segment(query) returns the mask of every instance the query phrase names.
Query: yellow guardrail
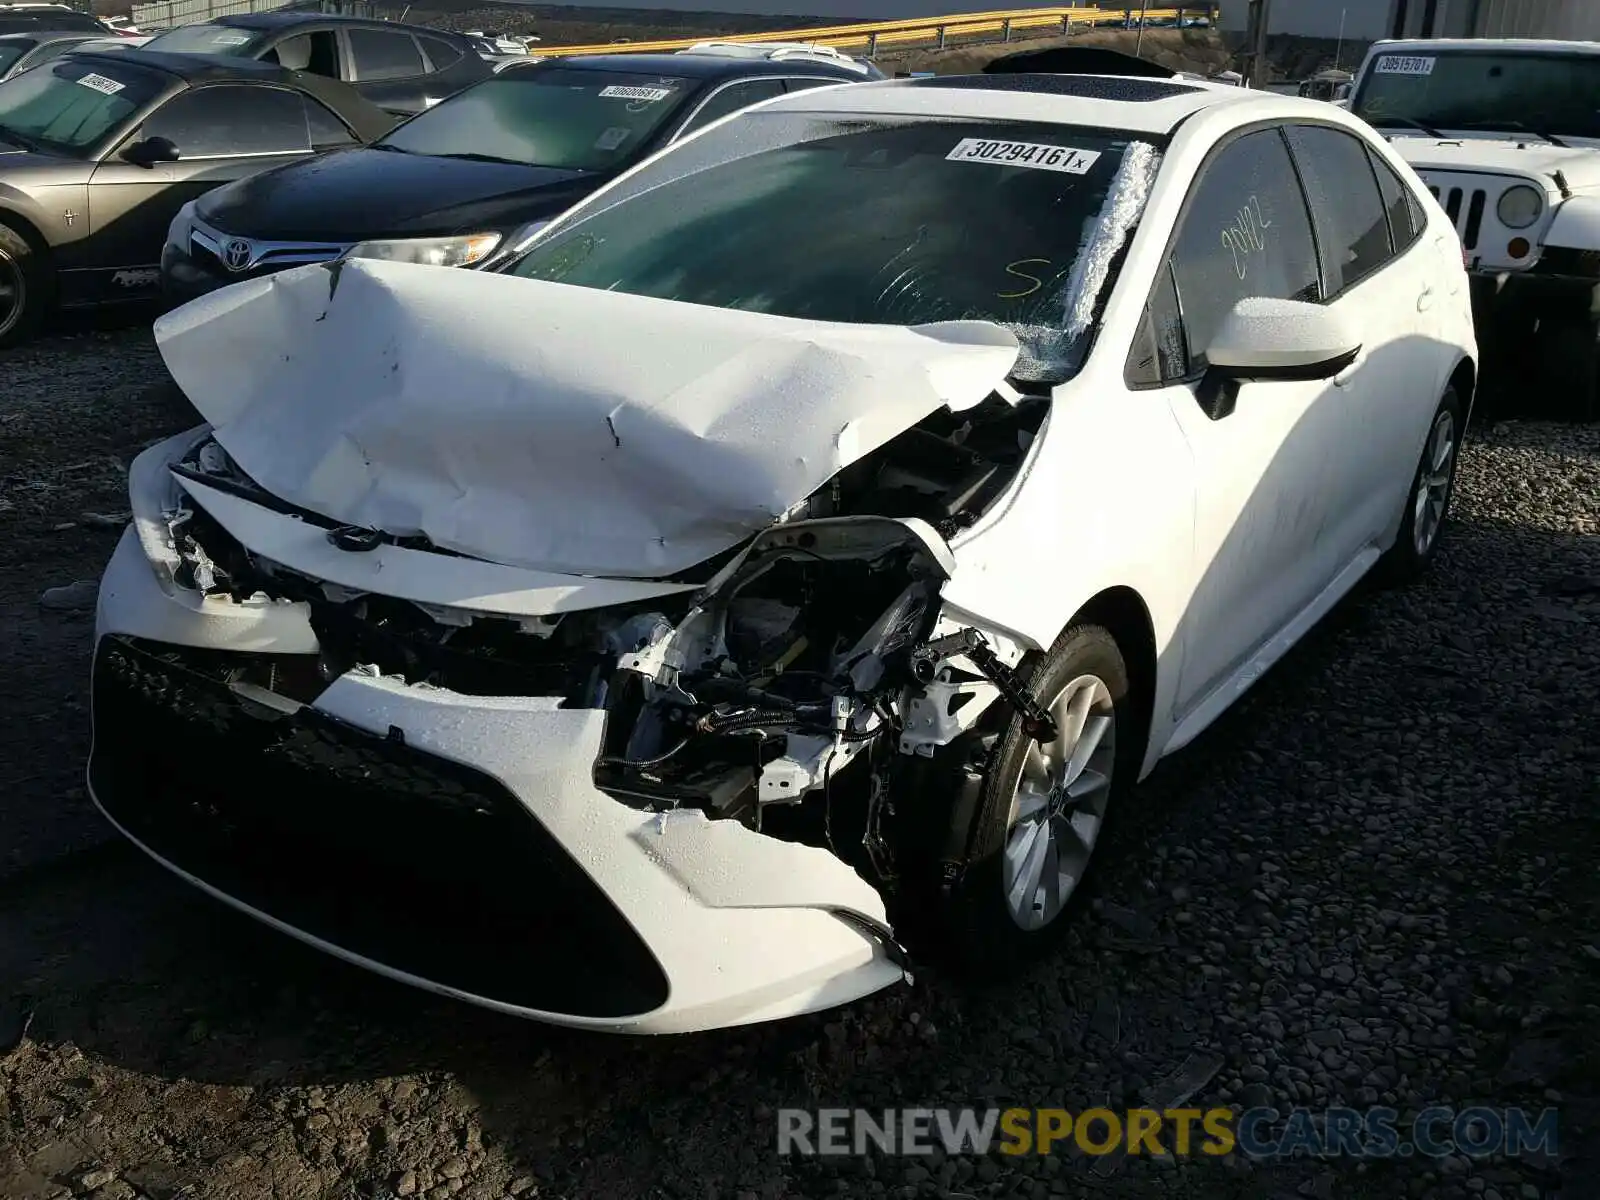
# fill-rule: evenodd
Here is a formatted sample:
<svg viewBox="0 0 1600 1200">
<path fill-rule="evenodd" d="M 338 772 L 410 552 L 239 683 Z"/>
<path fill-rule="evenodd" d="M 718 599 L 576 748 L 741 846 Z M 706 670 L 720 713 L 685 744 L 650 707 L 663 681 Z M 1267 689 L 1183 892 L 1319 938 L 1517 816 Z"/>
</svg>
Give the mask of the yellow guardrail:
<svg viewBox="0 0 1600 1200">
<path fill-rule="evenodd" d="M 1006 42 L 1017 34 L 1049 28 L 1069 32 L 1073 26 L 1122 25 L 1128 17 L 1126 11 L 1072 6 L 969 13 L 939 18 L 912 19 L 754 33 L 633 42 L 627 41 L 571 46 L 540 46 L 534 51 L 540 58 L 601 53 L 675 51 L 704 42 L 803 42 L 843 49 L 865 47 L 870 55 L 887 46 L 903 43 L 933 41 L 942 46 L 951 38 L 965 39 L 998 32 Z M 1186 8 L 1146 9 L 1142 15 L 1147 22 L 1208 14 L 1204 4 Z M 1141 10 L 1134 8 L 1134 21 L 1139 19 Z"/>
</svg>

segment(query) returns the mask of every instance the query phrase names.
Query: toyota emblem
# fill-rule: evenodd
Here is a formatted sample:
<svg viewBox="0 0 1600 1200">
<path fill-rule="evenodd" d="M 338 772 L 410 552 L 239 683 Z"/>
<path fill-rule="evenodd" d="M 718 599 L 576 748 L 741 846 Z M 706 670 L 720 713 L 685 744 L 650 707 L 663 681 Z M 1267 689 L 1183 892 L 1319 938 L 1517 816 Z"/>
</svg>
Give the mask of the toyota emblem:
<svg viewBox="0 0 1600 1200">
<path fill-rule="evenodd" d="M 237 272 L 245 270 L 250 264 L 252 256 L 252 247 L 250 242 L 243 240 L 235 239 L 228 242 L 225 247 L 224 254 L 224 262 L 227 268 L 231 271 Z"/>
</svg>

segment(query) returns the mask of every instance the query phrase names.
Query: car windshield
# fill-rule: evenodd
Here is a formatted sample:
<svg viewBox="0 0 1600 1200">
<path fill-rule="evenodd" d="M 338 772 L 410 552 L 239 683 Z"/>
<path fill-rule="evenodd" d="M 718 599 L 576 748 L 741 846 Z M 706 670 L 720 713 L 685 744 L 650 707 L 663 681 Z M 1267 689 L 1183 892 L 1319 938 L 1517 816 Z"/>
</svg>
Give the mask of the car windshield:
<svg viewBox="0 0 1600 1200">
<path fill-rule="evenodd" d="M 4 76 L 20 59 L 37 45 L 36 40 L 25 38 L 0 38 L 0 77 Z"/>
<path fill-rule="evenodd" d="M 241 56 L 249 57 L 266 35 L 263 31 L 208 24 L 192 24 L 178 27 L 155 37 L 143 47 L 148 50 L 172 53 L 188 53 Z"/>
<path fill-rule="evenodd" d="M 1378 55 L 1365 73 L 1351 110 L 1376 126 L 1424 126 L 1439 130 L 1504 130 L 1565 137 L 1600 138 L 1600 55 L 1455 51 L 1444 53 Z"/>
<path fill-rule="evenodd" d="M 67 58 L 20 74 L 0 84 L 0 136 L 36 149 L 79 157 L 96 146 L 157 95 L 165 84 L 161 74 L 120 63 L 112 68 L 102 61 Z"/>
<path fill-rule="evenodd" d="M 1058 383 L 1077 371 L 1092 341 L 1099 309 L 1160 165 L 1158 148 L 1128 132 L 1056 125 L 972 123 L 787 113 L 749 113 L 676 147 L 549 229 L 507 270 L 526 277 L 720 307 L 836 322 L 907 325 L 962 319 L 992 320 L 1015 332 L 1023 348 L 1015 373 L 1018 378 Z"/>
<path fill-rule="evenodd" d="M 377 143 L 383 147 L 415 154 L 489 159 L 580 171 L 611 170 L 634 158 L 693 90 L 690 79 L 638 73 L 561 68 L 514 70 L 466 90 L 405 123 Z"/>
</svg>

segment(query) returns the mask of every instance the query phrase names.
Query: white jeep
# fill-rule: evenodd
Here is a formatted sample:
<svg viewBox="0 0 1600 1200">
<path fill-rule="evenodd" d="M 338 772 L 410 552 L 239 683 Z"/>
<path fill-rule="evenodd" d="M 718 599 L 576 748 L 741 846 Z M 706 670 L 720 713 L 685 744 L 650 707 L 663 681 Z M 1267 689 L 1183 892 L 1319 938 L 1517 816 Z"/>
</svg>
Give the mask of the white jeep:
<svg viewBox="0 0 1600 1200">
<path fill-rule="evenodd" d="M 1439 199 L 1460 237 L 1472 279 L 1474 304 L 1487 371 L 1493 362 L 1508 379 L 1530 381 L 1530 369 L 1547 369 L 1559 383 L 1561 413 L 1583 419 L 1600 417 L 1596 388 L 1600 386 L 1600 43 L 1499 39 L 1381 40 L 1371 48 L 1355 80 L 1349 108 L 1383 132 Z"/>
</svg>

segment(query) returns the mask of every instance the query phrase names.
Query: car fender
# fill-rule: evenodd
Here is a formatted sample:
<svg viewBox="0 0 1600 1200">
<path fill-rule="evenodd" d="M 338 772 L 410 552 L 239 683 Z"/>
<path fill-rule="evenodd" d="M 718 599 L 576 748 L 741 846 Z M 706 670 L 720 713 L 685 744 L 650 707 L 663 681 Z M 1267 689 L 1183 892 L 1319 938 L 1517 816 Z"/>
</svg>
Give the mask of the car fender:
<svg viewBox="0 0 1600 1200">
<path fill-rule="evenodd" d="M 1182 652 L 1178 633 L 1192 587 L 1194 472 L 1192 454 L 1168 406 L 1152 393 L 1128 393 L 1118 371 L 1101 366 L 1057 388 L 1052 411 L 1032 446 L 1017 485 L 971 529 L 951 542 L 957 567 L 943 594 L 946 604 L 1029 650 L 1046 650 L 1092 600 L 1114 589 L 1130 589 L 1146 608 L 1154 638 L 1155 678 L 1151 745 L 1164 744 Z M 1133 460 L 1106 450 L 1119 446 L 1138 448 Z"/>
<path fill-rule="evenodd" d="M 26 193 L 0 182 L 0 224 L 4 224 L 13 229 L 36 245 L 46 245 L 48 241 L 44 231 L 46 223 L 38 207 Z"/>
<path fill-rule="evenodd" d="M 1567 199 L 1558 206 L 1545 237 L 1545 246 L 1583 250 L 1600 250 L 1600 195 L 1579 195 Z"/>
<path fill-rule="evenodd" d="M 0 181 L 0 220 L 17 229 L 41 248 L 55 249 L 85 239 L 90 231 L 87 184 L 82 182 L 53 185 L 35 190 L 26 190 Z"/>
</svg>

